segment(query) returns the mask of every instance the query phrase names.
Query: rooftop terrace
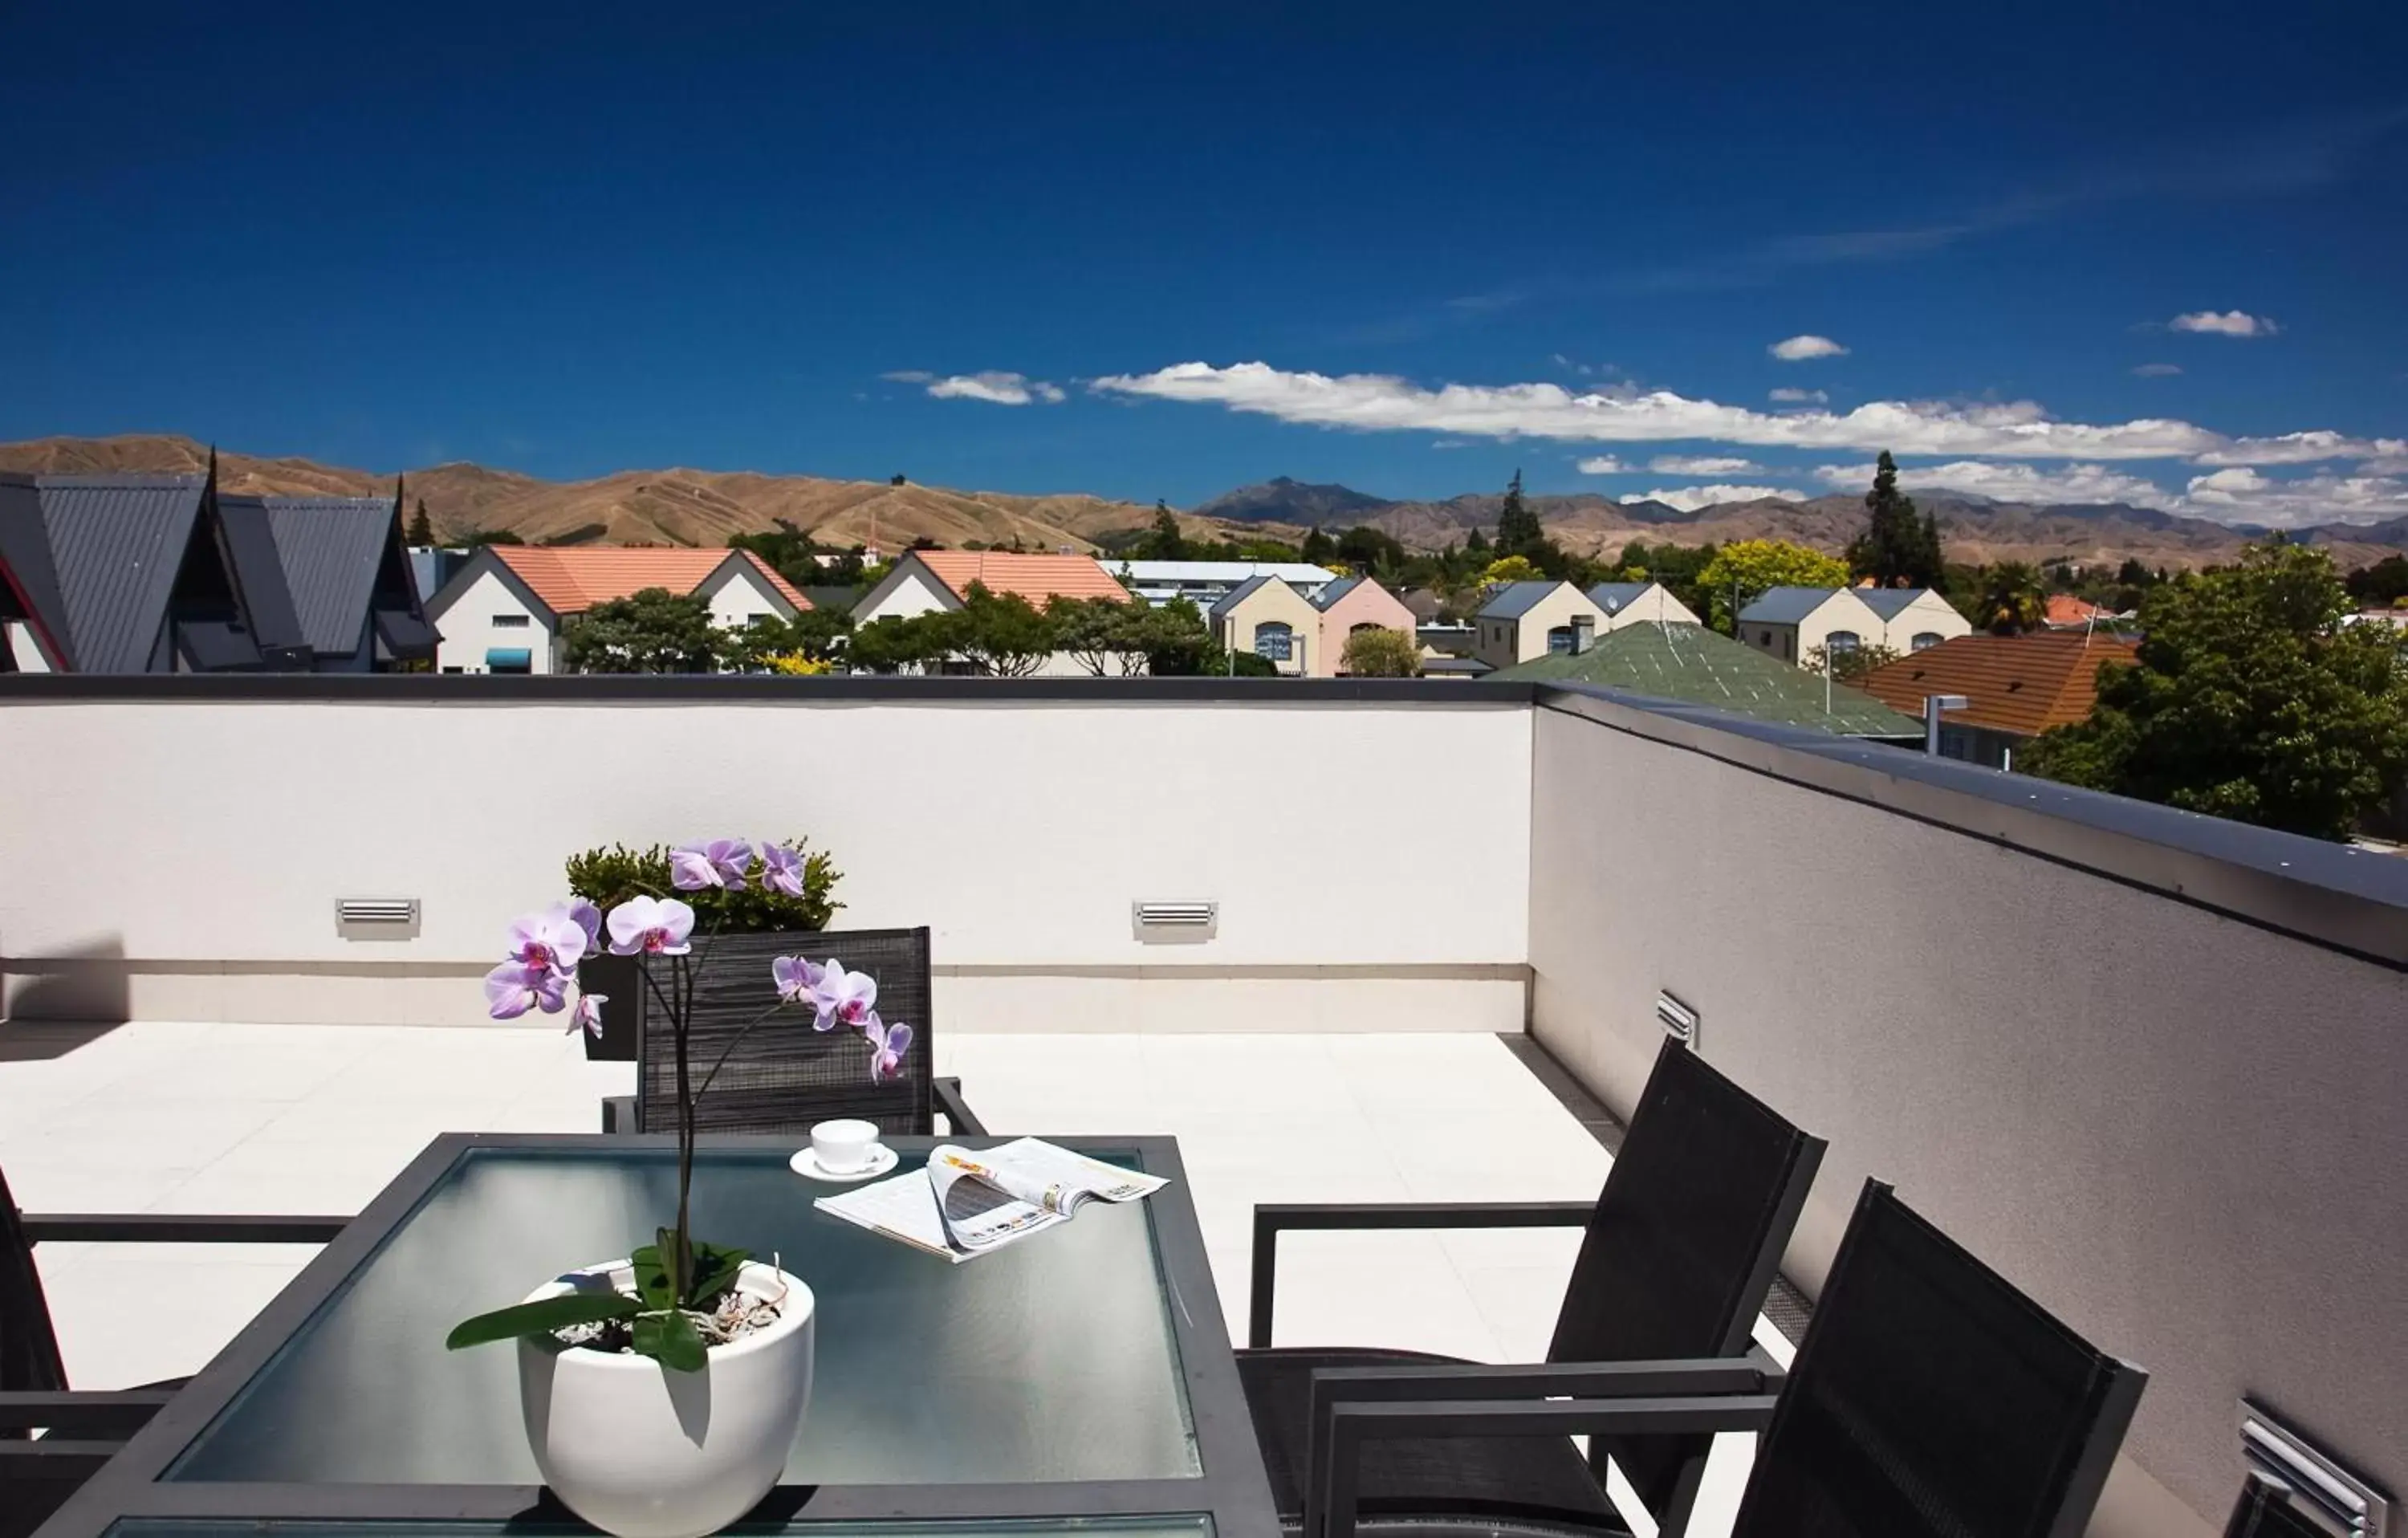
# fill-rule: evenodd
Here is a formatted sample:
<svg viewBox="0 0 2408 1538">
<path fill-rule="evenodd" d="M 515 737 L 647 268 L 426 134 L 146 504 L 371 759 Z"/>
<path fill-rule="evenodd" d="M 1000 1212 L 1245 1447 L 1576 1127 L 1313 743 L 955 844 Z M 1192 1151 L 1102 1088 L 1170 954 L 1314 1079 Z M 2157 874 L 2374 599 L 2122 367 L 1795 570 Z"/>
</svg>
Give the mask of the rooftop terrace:
<svg viewBox="0 0 2408 1538">
<path fill-rule="evenodd" d="M 2097 1531 L 2207 1532 L 2239 1487 L 2238 1398 L 2258 1397 L 2375 1478 L 2408 1488 L 2408 1402 L 2399 1395 L 2408 1282 L 2408 863 L 1695 708 L 1541 684 L 1111 681 L 332 678 L 0 680 L 0 940 L 13 1019 L 132 1021 L 108 1032 L 0 1028 L 0 1159 L 28 1206 L 294 1210 L 355 1204 L 436 1130 L 587 1128 L 615 1073 L 552 1031 L 480 1024 L 476 980 L 509 916 L 556 891 L 567 852 L 717 831 L 809 836 L 845 870 L 843 925 L 927 924 L 935 929 L 939 1054 L 998 1130 L 1177 1133 L 1226 1301 L 1240 1300 L 1246 1210 L 1257 1200 L 1593 1196 L 1607 1155 L 1499 1037 L 1534 1039 L 1612 1112 L 1627 1111 L 1660 1038 L 1659 990 L 1698 1012 L 1699 1052 L 1831 1146 L 1784 1270 L 1812 1292 L 1865 1175 L 1876 1173 L 2068 1322 L 2153 1374 Z M 1283 1268 L 1281 1339 L 1378 1340 L 1486 1358 L 1534 1355 L 1570 1261 L 1561 1234 L 1328 1239 Z M 98 1385 L 191 1366 L 290 1274 L 290 1257 L 226 1261 L 203 1307 L 137 1352 L 90 1328 L 119 1306 L 106 1268 L 46 1248 L 74 1373 Z M 336 898 L 416 898 L 421 918 L 404 940 L 347 939 Z M 1136 900 L 1216 902 L 1210 940 L 1163 944 L 1131 921 Z M 1348 1314 L 1344 1268 L 1370 1266 L 1392 1292 L 1393 1312 Z"/>
</svg>

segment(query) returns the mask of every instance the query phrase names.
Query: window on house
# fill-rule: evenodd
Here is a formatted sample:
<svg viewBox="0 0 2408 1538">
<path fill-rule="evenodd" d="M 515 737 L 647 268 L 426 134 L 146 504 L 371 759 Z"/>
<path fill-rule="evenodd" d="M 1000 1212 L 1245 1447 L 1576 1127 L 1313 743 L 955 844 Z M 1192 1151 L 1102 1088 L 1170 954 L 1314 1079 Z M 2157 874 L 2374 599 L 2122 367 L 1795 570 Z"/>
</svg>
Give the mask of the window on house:
<svg viewBox="0 0 2408 1538">
<path fill-rule="evenodd" d="M 1836 655 L 1856 651 L 1861 646 L 1861 638 L 1858 633 L 1847 630 L 1835 630 L 1827 635 L 1826 649 L 1831 654 Z"/>
<path fill-rule="evenodd" d="M 1784 660 L 1795 660 L 1795 633 L 1784 634 L 1783 640 L 1783 648 Z"/>
<path fill-rule="evenodd" d="M 1267 622 L 1257 625 L 1254 632 L 1254 650 L 1257 655 L 1274 662 L 1290 661 L 1293 652 L 1294 633 L 1291 626 L 1282 622 Z"/>
<path fill-rule="evenodd" d="M 457 666 L 446 666 L 439 670 L 444 674 L 460 675 L 465 672 L 464 668 Z"/>
<path fill-rule="evenodd" d="M 1353 625 L 1350 629 L 1350 635 L 1360 634 L 1383 628 L 1375 622 L 1364 622 Z"/>
<path fill-rule="evenodd" d="M 1935 632 L 1921 632 L 1914 636 L 1911 645 L 1913 651 L 1919 652 L 1940 644 L 1943 637 Z"/>
<path fill-rule="evenodd" d="M 1550 628 L 1547 634 L 1548 652 L 1552 654 L 1568 654 L 1572 651 L 1574 642 L 1573 628 L 1568 625 Z"/>
<path fill-rule="evenodd" d="M 529 616 L 523 614 L 497 614 L 493 616 L 490 623 L 494 627 L 523 627 L 530 624 Z"/>
</svg>

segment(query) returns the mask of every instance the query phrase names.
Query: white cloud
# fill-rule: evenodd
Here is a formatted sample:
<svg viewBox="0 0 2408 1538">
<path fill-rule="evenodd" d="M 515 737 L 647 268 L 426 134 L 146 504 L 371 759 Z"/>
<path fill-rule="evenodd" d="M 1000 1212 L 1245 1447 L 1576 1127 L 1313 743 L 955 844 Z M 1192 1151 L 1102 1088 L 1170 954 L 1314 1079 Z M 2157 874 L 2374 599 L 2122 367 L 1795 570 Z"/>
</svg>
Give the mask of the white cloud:
<svg viewBox="0 0 2408 1538">
<path fill-rule="evenodd" d="M 1769 392 L 1769 398 L 1775 403 L 1791 404 L 1826 404 L 1829 397 L 1825 391 L 1817 389 L 1812 390 L 1794 387 L 1776 387 Z"/>
<path fill-rule="evenodd" d="M 2122 502 L 2141 506 L 2170 507 L 2177 500 L 2151 481 L 2096 464 L 2074 463 L 2048 470 L 2025 462 L 1960 461 L 1932 466 L 1899 467 L 1899 481 L 1904 488 L 1955 491 L 2004 501 L 2043 503 Z M 1870 463 L 1816 466 L 1814 477 L 1836 488 L 1859 489 L 1870 486 L 1876 467 Z"/>
<path fill-rule="evenodd" d="M 2172 330 L 2239 338 L 2269 337 L 2278 334 L 2279 328 L 2272 319 L 2234 309 L 2223 312 L 2205 310 L 2176 315 L 2168 324 Z"/>
<path fill-rule="evenodd" d="M 1790 362 L 1804 361 L 1848 354 L 1849 349 L 1828 338 L 1812 334 L 1800 334 L 1769 345 L 1768 352 L 1777 359 Z"/>
<path fill-rule="evenodd" d="M 926 393 L 930 397 L 977 400 L 1004 406 L 1024 406 L 1034 402 L 1059 404 L 1067 397 L 1062 388 L 1046 381 L 1031 380 L 1019 372 L 993 371 L 932 379 L 919 374 L 915 381 L 926 381 Z M 896 373 L 887 378 L 905 379 L 912 377 Z"/>
<path fill-rule="evenodd" d="M 1652 490 L 1643 494 L 1626 495 L 1617 499 L 1625 505 L 1647 501 L 1660 502 L 1684 511 L 1693 511 L 1714 504 L 1778 497 L 1795 501 L 1803 499 L 1799 492 L 1780 487 L 1726 484 L 1719 483 Z"/>
<path fill-rule="evenodd" d="M 2176 376 L 2184 373 L 2180 366 L 2169 363 L 2146 363 L 2134 367 L 2129 371 L 2135 376 L 2144 378 L 2154 378 Z"/>
<path fill-rule="evenodd" d="M 1626 464 L 1614 456 L 1610 454 L 1587 457 L 1578 460 L 1576 467 L 1580 473 L 1590 475 L 1611 475 L 1629 473 L 1634 467 Z"/>
<path fill-rule="evenodd" d="M 1764 467 L 1742 457 L 1660 455 L 1649 460 L 1648 468 L 1656 472 L 1669 475 L 1708 477 L 1761 473 Z"/>
<path fill-rule="evenodd" d="M 2179 503 L 2180 510 L 2222 521 L 2287 526 L 2332 522 L 2374 521 L 2408 515 L 2408 479 L 2385 475 L 2343 476 L 2328 472 L 2285 481 L 2269 478 L 2251 468 L 2236 467 L 2219 469 L 2190 480 Z"/>
<path fill-rule="evenodd" d="M 879 377 L 887 381 L 910 383 L 927 383 L 936 377 L 926 370 L 896 370 L 883 373 Z"/>
<path fill-rule="evenodd" d="M 2325 430 L 2238 439 L 2180 420 L 2143 418 L 2109 424 L 2054 420 L 2035 402 L 1873 401 L 1842 412 L 1815 409 L 1770 413 L 1660 390 L 1612 389 L 1576 394 L 1554 382 L 1427 387 L 1393 376 L 1362 374 L 1333 377 L 1249 362 L 1223 367 L 1190 361 L 1145 374 L 1100 377 L 1089 388 L 1103 394 L 1208 404 L 1297 424 L 1365 431 L 1416 431 L 1501 439 L 1527 437 L 1571 442 L 1633 443 L 1695 440 L 1756 447 L 1894 452 L 1903 455 L 2095 460 L 2189 459 L 2207 464 L 2285 464 L 2408 453 L 2408 439 L 2355 439 Z"/>
</svg>

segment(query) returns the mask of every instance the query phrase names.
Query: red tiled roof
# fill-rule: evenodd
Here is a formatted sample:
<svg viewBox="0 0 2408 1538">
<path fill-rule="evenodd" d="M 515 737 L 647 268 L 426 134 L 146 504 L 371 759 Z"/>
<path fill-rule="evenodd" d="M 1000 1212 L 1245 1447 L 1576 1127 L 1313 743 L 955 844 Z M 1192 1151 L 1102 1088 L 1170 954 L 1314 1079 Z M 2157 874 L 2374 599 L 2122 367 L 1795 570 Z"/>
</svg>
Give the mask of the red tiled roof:
<svg viewBox="0 0 2408 1538">
<path fill-rule="evenodd" d="M 1969 709 L 1949 714 L 1951 722 L 2028 736 L 2086 719 L 2096 701 L 2096 675 L 2100 663 L 2130 664 L 2138 643 L 2127 638 L 2072 632 L 2051 632 L 2005 637 L 1979 634 L 1958 637 L 1873 669 L 1858 681 L 1858 686 L 1902 712 L 1920 717 L 1927 696 L 1955 694 L 1969 698 Z"/>
<path fill-rule="evenodd" d="M 2081 626 L 2090 622 L 2113 617 L 2114 611 L 2069 594 L 2049 595 L 2045 602 L 2045 623 L 2051 626 Z"/>
<path fill-rule="evenodd" d="M 752 552 L 666 547 L 533 547 L 496 545 L 488 548 L 556 614 L 569 614 L 650 588 L 663 588 L 679 595 L 690 594 L 733 554 L 740 554 L 782 596 L 799 610 L 811 609 L 809 599 Z"/>
<path fill-rule="evenodd" d="M 981 583 L 996 596 L 1016 595 L 1040 608 L 1050 597 L 1128 599 L 1128 592 L 1097 562 L 1090 556 L 962 551 L 923 550 L 909 553 L 923 563 L 958 597 L 965 597 L 973 582 Z"/>
</svg>

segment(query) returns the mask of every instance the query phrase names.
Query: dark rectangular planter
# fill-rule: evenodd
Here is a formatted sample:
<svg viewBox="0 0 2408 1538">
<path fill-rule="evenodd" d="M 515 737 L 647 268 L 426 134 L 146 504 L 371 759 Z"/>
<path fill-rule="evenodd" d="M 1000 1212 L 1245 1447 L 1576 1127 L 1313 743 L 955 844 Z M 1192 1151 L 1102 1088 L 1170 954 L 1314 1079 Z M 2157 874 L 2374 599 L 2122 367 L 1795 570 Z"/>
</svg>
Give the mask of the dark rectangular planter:
<svg viewBox="0 0 2408 1538">
<path fill-rule="evenodd" d="M 817 930 L 787 930 L 723 935 L 715 940 L 698 935 L 693 939 L 693 959 L 699 963 L 713 945 L 719 948 L 718 957 L 707 968 L 696 1001 L 696 1022 L 708 1024 L 730 1014 L 749 1020 L 775 997 L 768 965 L 775 956 L 810 953 Z M 588 1059 L 601 1061 L 638 1061 L 640 1034 L 646 1009 L 659 1014 L 658 1002 L 651 998 L 637 958 L 606 954 L 586 958 L 579 968 L 580 988 L 606 996 L 600 1009 L 603 1031 L 598 1039 L 589 1033 L 585 1042 Z M 653 958 L 656 977 L 666 988 L 669 970 L 666 958 Z"/>
<path fill-rule="evenodd" d="M 587 1032 L 584 1048 L 589 1061 L 637 1061 L 638 1023 L 638 996 L 643 985 L 636 958 L 605 954 L 590 956 L 580 963 L 577 976 L 580 992 L 604 996 L 599 1010 L 602 1029 L 598 1038 Z"/>
</svg>

